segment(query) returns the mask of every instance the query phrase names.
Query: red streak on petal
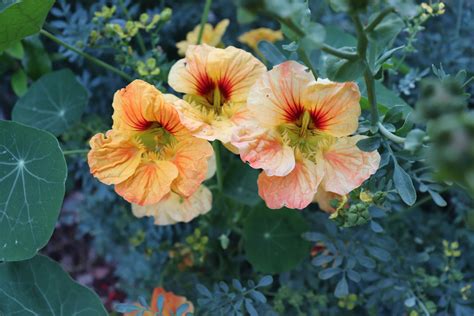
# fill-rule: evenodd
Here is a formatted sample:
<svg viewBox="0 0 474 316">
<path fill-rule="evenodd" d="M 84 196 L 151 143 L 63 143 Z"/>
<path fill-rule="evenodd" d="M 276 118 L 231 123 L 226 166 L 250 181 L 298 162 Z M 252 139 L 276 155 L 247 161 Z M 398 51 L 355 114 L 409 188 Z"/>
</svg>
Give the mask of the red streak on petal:
<svg viewBox="0 0 474 316">
<path fill-rule="evenodd" d="M 214 89 L 215 88 L 215 84 L 209 76 L 205 73 L 201 73 L 196 79 L 197 79 L 197 91 L 199 95 L 205 97 L 211 93 Z"/>
</svg>

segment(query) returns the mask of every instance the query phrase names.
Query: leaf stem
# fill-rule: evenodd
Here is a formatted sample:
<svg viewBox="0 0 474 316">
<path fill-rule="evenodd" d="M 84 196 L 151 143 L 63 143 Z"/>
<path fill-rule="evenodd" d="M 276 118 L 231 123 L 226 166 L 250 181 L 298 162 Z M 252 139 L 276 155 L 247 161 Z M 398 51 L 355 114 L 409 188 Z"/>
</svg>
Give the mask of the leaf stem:
<svg viewBox="0 0 474 316">
<path fill-rule="evenodd" d="M 65 155 L 69 155 L 80 154 L 87 153 L 91 150 L 87 149 L 77 149 L 75 150 L 64 150 L 63 153 Z"/>
<path fill-rule="evenodd" d="M 207 21 L 210 9 L 212 2 L 212 0 L 206 0 L 203 12 L 201 17 L 199 33 L 198 34 L 197 45 L 201 44 L 205 25 Z"/>
<path fill-rule="evenodd" d="M 60 45 L 70 50 L 75 52 L 83 57 L 89 61 L 114 73 L 120 76 L 128 81 L 133 81 L 133 78 L 124 72 L 107 63 L 103 62 L 103 61 L 92 56 L 63 41 L 54 35 L 43 29 L 39 33 L 55 42 Z"/>
<path fill-rule="evenodd" d="M 375 132 L 377 126 L 379 122 L 379 116 L 376 98 L 375 89 L 375 81 L 373 76 L 368 66 L 366 64 L 366 68 L 364 72 L 364 78 L 367 90 L 368 101 L 370 106 L 371 112 L 371 125 Z"/>
<path fill-rule="evenodd" d="M 388 7 L 383 10 L 375 17 L 373 21 L 369 23 L 365 29 L 365 33 L 373 31 L 383 20 L 388 14 L 393 13 L 396 11 L 394 7 Z"/>
<path fill-rule="evenodd" d="M 223 189 L 223 175 L 221 158 L 220 145 L 219 141 L 216 140 L 212 142 L 213 149 L 214 149 L 216 164 L 217 187 L 219 193 L 222 193 Z"/>
<path fill-rule="evenodd" d="M 378 122 L 377 125 L 379 129 L 380 133 L 388 139 L 396 143 L 402 144 L 405 142 L 405 138 L 398 136 L 394 134 L 387 130 L 381 122 Z"/>
</svg>

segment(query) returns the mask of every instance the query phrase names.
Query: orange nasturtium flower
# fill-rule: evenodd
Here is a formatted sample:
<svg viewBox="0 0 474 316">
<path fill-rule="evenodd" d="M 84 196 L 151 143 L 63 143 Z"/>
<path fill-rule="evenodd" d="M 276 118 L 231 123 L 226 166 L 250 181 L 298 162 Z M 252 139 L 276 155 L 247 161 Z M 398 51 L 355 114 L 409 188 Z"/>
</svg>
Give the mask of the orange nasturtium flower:
<svg viewBox="0 0 474 316">
<path fill-rule="evenodd" d="M 260 28 L 254 29 L 243 34 L 239 36 L 238 41 L 245 44 L 251 48 L 255 51 L 258 51 L 258 43 L 264 40 L 273 43 L 283 39 L 283 33 L 279 30 L 274 30 L 267 28 Z"/>
<path fill-rule="evenodd" d="M 270 208 L 280 208 L 284 206 L 301 209 L 311 203 L 318 190 L 344 195 L 358 187 L 378 169 L 381 156 L 375 151 L 370 153 L 361 151 L 355 144 L 364 136 L 349 136 L 356 131 L 361 110 L 359 103 L 360 95 L 357 85 L 351 82 L 339 83 L 314 78 L 313 74 L 304 66 L 294 61 L 288 61 L 277 66 L 262 76 L 250 90 L 247 105 L 249 110 L 247 119 L 235 133 L 232 138 L 232 144 L 239 149 L 241 159 L 254 168 L 264 169 L 258 179 L 259 194 Z"/>
<path fill-rule="evenodd" d="M 113 109 L 113 126 L 105 135 L 101 133 L 97 134 L 90 140 L 91 150 L 88 154 L 88 162 L 92 174 L 102 182 L 109 185 L 115 185 L 115 191 L 130 203 L 140 206 L 155 205 L 176 196 L 182 199 L 198 198 L 207 192 L 200 187 L 206 176 L 208 168 L 208 161 L 213 154 L 212 146 L 206 141 L 193 137 L 189 131 L 181 124 L 174 105 L 184 102 L 172 95 L 162 93 L 153 86 L 141 80 L 135 80 L 125 88 L 118 91 L 114 94 Z M 200 209 L 196 211 L 197 214 L 209 211 Z"/>
<path fill-rule="evenodd" d="M 186 53 L 186 57 L 175 63 L 169 73 L 169 85 L 175 90 L 185 94 L 184 98 L 187 102 L 180 103 L 177 108 L 182 123 L 197 137 L 213 141 L 217 139 L 226 144 L 231 140 L 232 131 L 242 118 L 247 110 L 246 103 L 249 89 L 266 70 L 265 66 L 257 59 L 249 53 L 231 46 L 225 49 L 215 48 L 205 45 L 190 46 Z"/>
<path fill-rule="evenodd" d="M 208 23 L 205 24 L 202 35 L 201 43 L 206 44 L 213 47 L 220 47 L 222 44 L 221 40 L 229 24 L 229 19 L 225 19 L 220 22 L 214 27 Z M 178 49 L 178 53 L 180 56 L 184 56 L 189 46 L 197 44 L 199 34 L 200 30 L 200 25 L 197 25 L 193 30 L 187 34 L 186 39 L 177 43 L 176 46 Z"/>
<path fill-rule="evenodd" d="M 160 316 L 161 315 L 166 316 L 176 315 L 177 309 L 184 304 L 188 304 L 188 308 L 184 311 L 183 315 L 194 312 L 194 307 L 192 303 L 188 301 L 185 297 L 176 295 L 172 292 L 168 292 L 161 288 L 155 288 L 152 297 L 150 305 L 150 310 L 145 312 L 142 316 L 154 316 L 156 312 L 161 312 Z M 160 296 L 163 298 L 163 303 L 162 310 L 158 310 L 158 300 Z M 138 312 L 131 312 L 129 313 L 125 313 L 124 316 L 136 316 Z"/>
</svg>

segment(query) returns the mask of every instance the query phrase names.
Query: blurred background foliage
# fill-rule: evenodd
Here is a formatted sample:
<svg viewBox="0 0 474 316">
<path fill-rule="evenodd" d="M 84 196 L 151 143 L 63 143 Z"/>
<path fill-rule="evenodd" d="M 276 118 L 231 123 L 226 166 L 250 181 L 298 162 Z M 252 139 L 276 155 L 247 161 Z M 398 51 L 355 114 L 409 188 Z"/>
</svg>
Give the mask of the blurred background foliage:
<svg viewBox="0 0 474 316">
<path fill-rule="evenodd" d="M 237 315 L 242 311 L 257 315 L 474 315 L 474 203 L 472 197 L 474 185 L 474 146 L 473 85 L 468 82 L 474 73 L 473 50 L 473 2 L 465 0 L 445 0 L 445 8 L 430 13 L 418 1 L 407 0 L 355 1 L 359 5 L 370 2 L 369 10 L 360 12 L 365 19 L 384 6 L 393 5 L 400 13 L 399 21 L 389 21 L 385 27 L 386 46 L 398 48 L 381 67 L 377 92 L 384 126 L 407 139 L 403 145 L 373 135 L 361 148 L 378 149 L 382 156 L 382 168 L 359 190 L 352 193 L 346 205 L 330 217 L 313 205 L 301 212 L 280 213 L 270 220 L 282 235 L 289 228 L 278 224 L 291 222 L 299 237 L 295 239 L 274 240 L 274 257 L 261 259 L 257 247 L 273 247 L 269 244 L 253 245 L 252 236 L 261 233 L 259 212 L 266 212 L 256 192 L 257 172 L 240 163 L 237 156 L 222 152 L 225 172 L 224 195 L 214 199 L 212 212 L 189 223 L 166 227 L 155 226 L 152 219 L 133 217 L 128 204 L 115 194 L 112 188 L 101 184 L 91 176 L 84 155 L 67 156 L 69 172 L 66 199 L 53 240 L 43 252 L 57 260 L 81 283 L 93 287 L 110 309 L 115 302 L 133 302 L 140 296 L 149 297 L 154 287 L 159 285 L 185 296 L 198 307 L 198 315 Z M 166 77 L 170 67 L 179 57 L 175 46 L 199 23 L 204 4 L 193 1 L 141 1 L 123 0 L 75 1 L 57 0 L 44 27 L 63 41 L 119 68 L 123 76 L 99 68 L 71 50 L 37 35 L 26 38 L 5 50 L 0 56 L 0 118 L 9 119 L 16 101 L 35 80 L 55 69 L 69 67 L 91 96 L 81 120 L 58 137 L 64 149 L 87 148 L 88 138 L 111 125 L 111 101 L 114 92 L 125 85 L 127 78 L 142 78 L 167 91 Z M 224 19 L 231 20 L 222 43 L 251 50 L 236 39 L 244 32 L 262 26 L 277 29 L 281 27 L 271 14 L 252 16 L 256 12 L 299 13 L 300 1 L 275 0 L 271 8 L 265 8 L 265 1 L 239 1 L 215 0 L 207 21 L 213 25 Z M 335 47 L 355 46 L 355 32 L 349 17 L 343 12 L 346 1 L 315 1 L 309 1 L 310 19 L 325 26 L 325 42 Z M 286 59 L 298 59 L 300 46 L 306 51 L 311 63 L 320 73 L 333 79 L 348 75 L 329 66 L 338 63 L 320 51 L 289 40 L 275 43 L 260 43 L 259 52 L 269 67 Z M 368 111 L 364 111 L 358 132 L 369 134 Z M 261 277 L 272 274 L 273 280 Z"/>
</svg>

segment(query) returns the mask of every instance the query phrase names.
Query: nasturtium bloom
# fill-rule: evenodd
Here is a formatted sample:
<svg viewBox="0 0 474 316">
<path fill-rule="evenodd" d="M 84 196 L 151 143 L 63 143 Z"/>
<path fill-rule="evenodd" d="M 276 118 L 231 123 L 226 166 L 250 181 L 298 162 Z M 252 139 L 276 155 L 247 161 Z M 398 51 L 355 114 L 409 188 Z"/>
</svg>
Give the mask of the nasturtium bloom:
<svg viewBox="0 0 474 316">
<path fill-rule="evenodd" d="M 283 39 L 283 33 L 279 30 L 274 30 L 267 28 L 261 27 L 263 28 L 258 28 L 247 32 L 240 35 L 238 39 L 241 43 L 245 44 L 251 48 L 255 51 L 258 51 L 258 43 L 264 40 L 273 43 L 279 41 Z"/>
<path fill-rule="evenodd" d="M 249 89 L 266 70 L 265 66 L 257 59 L 249 53 L 231 46 L 224 49 L 214 48 L 207 45 L 193 45 L 188 48 L 185 58 L 180 60 L 174 64 L 169 73 L 169 85 L 175 90 L 185 94 L 184 98 L 185 102 L 180 103 L 177 108 L 182 123 L 197 137 L 209 140 L 219 140 L 225 144 L 230 141 L 233 129 L 239 124 L 247 110 L 246 103 Z"/>
<path fill-rule="evenodd" d="M 239 151 L 242 160 L 249 163 L 251 167 L 264 169 L 258 179 L 259 194 L 265 200 L 268 207 L 275 208 L 287 207 L 301 209 L 307 206 L 313 199 L 318 190 L 344 195 L 358 187 L 378 169 L 380 158 L 378 152 L 363 152 L 355 145 L 363 136 L 348 136 L 356 132 L 361 111 L 359 103 L 360 95 L 358 86 L 353 82 L 338 83 L 323 79 L 316 80 L 311 72 L 305 66 L 293 61 L 288 61 L 277 66 L 262 76 L 249 91 L 247 115 L 232 137 L 232 143 Z"/>
<path fill-rule="evenodd" d="M 206 141 L 193 137 L 189 131 L 181 124 L 175 106 L 183 101 L 172 95 L 163 94 L 153 86 L 141 80 L 135 80 L 125 88 L 120 90 L 115 93 L 113 104 L 113 126 L 105 135 L 101 133 L 94 135 L 90 141 L 91 150 L 88 154 L 88 161 L 91 173 L 103 183 L 115 186 L 116 192 L 131 203 L 142 206 L 155 204 L 172 193 L 184 198 L 192 197 L 200 188 L 201 183 L 205 179 L 208 167 L 208 161 L 213 154 L 212 146 Z"/>
<path fill-rule="evenodd" d="M 206 23 L 203 30 L 201 42 L 202 44 L 206 44 L 213 47 L 218 47 L 222 46 L 222 38 L 229 24 L 229 19 L 225 19 L 220 22 L 214 27 L 210 24 Z M 196 25 L 192 32 L 187 33 L 186 39 L 177 43 L 176 46 L 178 49 L 178 53 L 180 56 L 184 56 L 189 46 L 197 44 L 199 34 L 200 30 L 200 25 Z"/>
<path fill-rule="evenodd" d="M 143 314 L 143 316 L 153 316 L 160 311 L 160 315 L 167 316 L 175 316 L 177 312 L 178 308 L 184 304 L 189 305 L 182 315 L 186 315 L 188 313 L 194 313 L 194 308 L 193 304 L 186 299 L 186 297 L 176 295 L 172 292 L 169 292 L 164 289 L 160 287 L 154 289 L 152 297 L 150 304 L 150 309 Z M 138 312 L 132 312 L 124 314 L 124 316 L 136 316 Z M 159 304 L 159 300 L 162 300 L 163 304 L 159 310 L 158 308 Z"/>
<path fill-rule="evenodd" d="M 171 192 L 160 201 L 154 204 L 142 206 L 134 204 L 132 206 L 132 211 L 135 216 L 140 218 L 145 216 L 154 217 L 156 225 L 168 225 L 180 222 L 188 222 L 200 215 L 202 215 L 210 211 L 212 207 L 212 193 L 205 185 L 201 185 L 190 197 L 185 197 L 174 192 Z M 216 168 L 215 156 L 213 155 L 209 160 L 207 175 L 206 174 L 205 180 L 209 179 L 215 174 Z"/>
</svg>

